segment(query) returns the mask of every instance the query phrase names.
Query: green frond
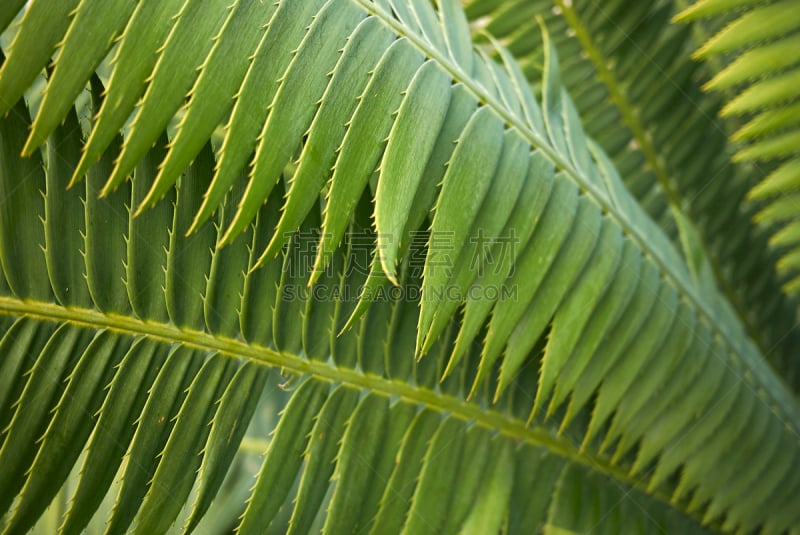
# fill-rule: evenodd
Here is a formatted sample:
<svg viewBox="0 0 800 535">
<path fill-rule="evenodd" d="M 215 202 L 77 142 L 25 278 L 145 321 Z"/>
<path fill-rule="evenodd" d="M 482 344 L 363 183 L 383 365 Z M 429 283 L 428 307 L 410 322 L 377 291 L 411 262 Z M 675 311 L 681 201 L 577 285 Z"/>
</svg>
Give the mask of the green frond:
<svg viewBox="0 0 800 535">
<path fill-rule="evenodd" d="M 561 80 L 572 96 L 588 134 L 610 155 L 626 185 L 647 212 L 679 244 L 676 218 L 697 227 L 701 248 L 705 250 L 718 288 L 723 292 L 763 351 L 770 354 L 771 361 L 797 385 L 799 369 L 795 353 L 798 337 L 792 334 L 797 306 L 779 292 L 783 279 L 772 267 L 779 257 L 768 246 L 769 234 L 750 220 L 758 209 L 745 198 L 754 181 L 748 169 L 731 164 L 725 131 L 714 117 L 720 108 L 720 98 L 702 92 L 703 66 L 688 59 L 693 46 L 691 28 L 669 24 L 676 10 L 675 2 L 603 2 L 534 0 L 469 0 L 464 6 L 477 41 L 486 43 L 489 39 L 504 44 L 517 60 L 535 91 L 540 91 L 544 51 L 536 16 L 542 17 L 562 58 Z M 795 61 L 798 55 L 782 53 L 782 62 Z M 786 140 L 777 150 L 787 150 L 793 140 Z M 754 64 L 763 65 L 761 55 Z"/>
<path fill-rule="evenodd" d="M 734 92 L 722 111 L 723 115 L 740 117 L 741 122 L 731 137 L 742 144 L 733 159 L 764 169 L 765 179 L 751 190 L 750 198 L 767 203 L 755 217 L 759 221 L 778 224 L 768 226 L 776 236 L 773 240 L 781 257 L 777 264 L 786 281 L 784 288 L 788 293 L 796 294 L 800 273 L 791 258 L 800 252 L 800 242 L 781 230 L 798 219 L 799 210 L 780 208 L 800 185 L 800 157 L 798 153 L 798 80 L 800 76 L 800 56 L 797 52 L 800 33 L 800 10 L 796 2 L 790 0 L 761 3 L 745 2 L 737 12 L 732 9 L 740 6 L 706 0 L 697 3 L 682 14 L 680 19 L 715 17 L 725 21 L 725 25 L 696 51 L 696 58 L 722 58 L 723 67 L 706 86 L 707 90 Z M 777 220 L 770 214 L 777 211 L 785 214 Z"/>
<path fill-rule="evenodd" d="M 292 262 L 309 264 L 301 233 L 282 257 L 260 270 L 248 271 L 257 258 L 247 247 L 274 225 L 276 212 L 265 207 L 256 224 L 228 248 L 208 247 L 201 234 L 187 238 L 182 231 L 188 223 L 185 207 L 200 202 L 193 184 L 207 182 L 213 170 L 207 148 L 180 183 L 173 202 L 160 204 L 172 217 L 165 226 L 153 226 L 146 235 L 127 207 L 156 174 L 151 153 L 136 169 L 127 197 L 117 194 L 88 203 L 98 192 L 89 181 L 62 199 L 62 211 L 45 218 L 45 249 L 62 239 L 48 230 L 66 227 L 75 213 L 102 206 L 105 214 L 116 214 L 129 225 L 107 225 L 95 229 L 104 249 L 77 248 L 69 255 L 85 261 L 75 273 L 52 266 L 48 289 L 88 297 L 89 301 L 25 300 L 6 287 L 0 300 L 4 315 L 18 318 L 3 331 L 3 393 L 4 434 L 0 460 L 12 469 L 2 474 L 3 507 L 14 506 L 4 528 L 10 533 L 30 528 L 78 462 L 80 474 L 59 529 L 65 534 L 81 531 L 109 491 L 117 490 L 107 529 L 111 533 L 126 532 L 161 533 L 179 518 L 188 529 L 196 527 L 217 491 L 241 441 L 269 372 L 301 377 L 281 415 L 239 530 L 262 532 L 284 503 L 295 503 L 287 530 L 303 534 L 311 529 L 320 509 L 329 509 L 324 531 L 333 533 L 359 526 L 377 533 L 463 530 L 480 534 L 508 524 L 515 533 L 543 524 L 577 530 L 586 524 L 611 533 L 626 526 L 637 529 L 699 530 L 689 518 L 670 510 L 664 494 L 649 498 L 623 470 L 604 461 L 607 472 L 599 471 L 572 441 L 552 436 L 543 423 L 525 427 L 530 400 L 524 388 L 492 404 L 486 397 L 464 398 L 479 357 L 480 346 L 437 387 L 453 336 L 443 339 L 425 360 L 415 363 L 412 332 L 394 342 L 391 360 L 371 362 L 400 331 L 411 309 L 406 301 L 378 301 L 352 332 L 336 339 L 336 325 L 346 318 L 347 301 L 293 300 L 287 306 L 302 306 L 302 328 L 281 319 L 282 296 L 298 289 L 287 276 L 295 273 L 304 290 L 308 274 L 290 268 Z M 30 217 L 47 210 L 47 199 L 59 196 L 69 177 L 61 165 L 76 165 L 77 153 L 48 151 L 43 177 L 49 180 Z M 3 153 L 3 163 L 40 162 L 18 158 L 26 110 L 20 104 L 3 123 L 3 139 L 16 144 Z M 352 243 L 335 251 L 333 280 L 341 280 L 342 296 L 348 283 L 346 273 L 371 255 L 373 242 L 365 252 Z M 84 271 L 118 244 L 128 253 L 102 265 L 125 267 L 126 277 L 83 278 Z M 165 283 L 173 299 L 155 299 L 146 315 L 137 306 L 135 287 L 156 297 Z M 96 295 L 115 294 L 113 287 L 128 290 L 128 307 L 89 293 L 91 279 L 107 286 Z M 51 138 L 48 149 L 67 143 L 77 120 L 73 112 Z M 576 491 L 599 506 L 580 516 L 573 510 Z M 444 484 L 460 490 L 449 504 L 436 505 Z M 3 274 L 19 274 L 20 262 L 3 254 Z M 205 273 L 205 288 L 195 292 L 186 277 Z M 219 294 L 234 296 L 237 306 L 212 306 Z M 194 326 L 183 320 L 194 305 L 203 324 Z M 191 258 L 192 269 L 175 272 L 179 257 Z M 36 180 L 24 181 L 20 192 L 38 192 Z M 315 311 L 333 302 L 335 308 L 314 322 Z M 196 497 L 188 512 L 180 512 L 194 486 Z M 134 261 L 137 253 L 153 255 L 151 264 Z M 229 197 L 218 218 L 222 220 L 235 199 Z M 120 470 L 120 485 L 112 487 L 114 471 Z M 293 484 L 300 473 L 301 483 L 294 498 Z M 539 504 L 529 510 L 525 496 Z M 162 256 L 158 243 L 168 243 Z M 180 290 L 168 281 L 181 280 Z"/>
<path fill-rule="evenodd" d="M 706 283 L 708 267 L 698 251 L 689 268 L 666 234 L 633 197 L 601 145 L 588 137 L 564 85 L 555 45 L 544 31 L 540 99 L 504 48 L 499 64 L 469 45 L 467 20 L 453 0 L 436 11 L 427 0 L 285 0 L 278 2 L 138 2 L 127 21 L 95 42 L 86 65 L 113 52 L 110 78 L 79 70 L 66 87 L 90 86 L 94 117 L 81 153 L 82 129 L 74 106 L 53 112 L 35 136 L 23 94 L 61 42 L 47 85 L 52 84 L 79 15 L 93 0 L 77 0 L 59 23 L 42 18 L 49 0 L 32 0 L 0 71 L 2 112 L 0 123 L 0 369 L 0 509 L 5 533 L 27 532 L 73 476 L 77 481 L 60 524 L 62 533 L 76 533 L 101 514 L 108 533 L 164 533 L 174 526 L 199 529 L 262 403 L 275 425 L 238 525 L 239 533 L 627 533 L 786 532 L 800 522 L 800 407 L 719 290 Z M 682 234 L 688 251 L 701 247 L 691 230 Z M 31 36 L 44 25 L 54 33 L 36 41 Z"/>
</svg>

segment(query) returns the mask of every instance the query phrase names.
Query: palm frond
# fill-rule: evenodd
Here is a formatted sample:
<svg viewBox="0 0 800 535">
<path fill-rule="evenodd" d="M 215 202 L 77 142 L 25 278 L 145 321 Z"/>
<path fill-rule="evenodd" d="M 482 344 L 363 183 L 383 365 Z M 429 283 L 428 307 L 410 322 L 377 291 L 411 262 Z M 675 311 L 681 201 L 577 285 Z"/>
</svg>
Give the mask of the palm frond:
<svg viewBox="0 0 800 535">
<path fill-rule="evenodd" d="M 549 0 L 496 2 L 492 0 L 472 0 L 464 6 L 477 41 L 498 40 L 513 54 L 536 91 L 542 75 L 544 49 L 535 16 L 542 16 L 564 61 L 560 77 L 574 99 L 588 134 L 599 143 L 612 158 L 626 185 L 646 210 L 677 243 L 676 216 L 697 227 L 702 248 L 707 252 L 716 284 L 728 298 L 758 344 L 796 389 L 800 383 L 800 371 L 795 353 L 799 338 L 793 332 L 797 304 L 779 291 L 786 278 L 766 266 L 774 266 L 780 257 L 768 246 L 769 233 L 751 221 L 758 208 L 745 198 L 754 181 L 751 169 L 731 164 L 725 129 L 715 118 L 722 105 L 719 97 L 702 93 L 703 66 L 688 59 L 694 45 L 690 26 L 669 24 L 677 9 L 674 2 L 598 2 Z"/>
<path fill-rule="evenodd" d="M 0 452 L 0 486 L 8 533 L 30 528 L 85 448 L 87 460 L 63 530 L 77 533 L 95 510 L 118 466 L 123 472 L 108 531 L 163 532 L 176 520 L 195 483 L 201 489 L 184 525 L 194 528 L 219 487 L 268 374 L 285 373 L 293 393 L 280 417 L 239 529 L 261 534 L 284 508 L 292 513 L 275 531 L 307 532 L 321 520 L 322 532 L 422 533 L 567 531 L 704 533 L 704 527 L 779 532 L 797 524 L 800 477 L 800 409 L 717 290 L 699 285 L 670 241 L 630 195 L 605 152 L 584 134 L 574 105 L 561 84 L 555 50 L 546 34 L 541 105 L 513 61 L 497 64 L 469 46 L 469 29 L 455 2 L 436 12 L 428 2 L 290 0 L 247 13 L 248 2 L 208 5 L 202 25 L 191 8 L 139 2 L 121 35 L 107 87 L 92 79 L 97 118 L 81 155 L 75 111 L 49 134 L 44 159 L 30 133 L 21 82 L 0 96 L 18 99 L 0 125 L 0 252 L 4 355 L 2 376 L 11 386 L 0 411 L 8 423 Z M 33 79 L 42 66 L 20 64 L 26 28 L 38 28 L 42 0 L 33 0 L 0 73 Z M 195 31 L 213 43 L 201 64 L 168 60 Z M 164 117 L 177 110 L 195 83 L 165 152 Z M 209 140 L 227 111 L 230 115 L 216 159 Z M 93 142 L 103 120 L 126 141 Z M 171 177 L 164 172 L 171 157 L 194 162 Z M 91 0 L 82 0 L 62 32 L 69 32 Z M 614 501 L 623 500 L 624 515 L 603 516 Z M 158 121 L 148 119 L 147 106 L 162 106 Z M 211 84 L 206 72 L 220 72 L 225 84 Z M 61 48 L 48 87 L 68 52 Z M 51 50 L 63 35 L 37 42 Z M 143 93 L 128 129 L 123 124 Z"/>
<path fill-rule="evenodd" d="M 26 109 L 19 104 L 3 122 L 3 163 L 17 172 L 3 174 L 3 186 L 23 175 L 28 179 L 4 199 L 16 206 L 24 197 L 37 200 L 3 228 L 5 236 L 42 217 L 36 255 L 45 271 L 41 279 L 4 246 L 2 311 L 9 318 L 2 340 L 4 390 L 2 464 L 3 510 L 14 504 L 4 531 L 26 531 L 47 506 L 77 461 L 81 463 L 79 479 L 60 527 L 62 533 L 80 533 L 112 486 L 116 471 L 120 481 L 107 526 L 108 533 L 136 532 L 161 534 L 179 517 L 190 531 L 206 512 L 239 445 L 269 372 L 298 376 L 273 437 L 239 531 L 262 532 L 285 502 L 295 504 L 288 526 L 274 530 L 307 533 L 321 509 L 328 509 L 325 532 L 371 527 L 373 533 L 436 531 L 492 532 L 507 521 L 516 533 L 544 524 L 565 529 L 661 529 L 698 531 L 690 519 L 640 491 L 629 489 L 636 481 L 606 460 L 606 476 L 574 444 L 539 427 L 527 427 L 529 377 L 521 378 L 494 404 L 487 388 L 466 400 L 481 350 L 478 344 L 439 387 L 438 383 L 455 335 L 444 338 L 423 362 L 413 360 L 415 302 L 382 300 L 371 307 L 351 332 L 335 337 L 354 303 L 332 299 L 285 299 L 307 285 L 308 250 L 320 213 L 311 214 L 287 251 L 260 270 L 249 271 L 258 258 L 256 245 L 276 222 L 277 211 L 264 207 L 256 224 L 227 248 L 214 247 L 237 196 L 230 194 L 214 222 L 188 238 L 184 233 L 200 200 L 198 186 L 210 180 L 213 160 L 208 146 L 181 180 L 171 203 L 159 203 L 166 226 L 129 216 L 144 188 L 155 178 L 157 154 L 151 154 L 136 168 L 131 187 L 97 200 L 105 176 L 90 173 L 83 187 L 61 194 L 79 158 L 73 132 L 79 128 L 74 111 L 48 141 L 46 159 L 19 159 Z M 359 265 L 364 269 L 375 244 L 349 240 L 315 288 L 355 291 Z M 618 509 L 609 517 L 601 506 L 589 514 L 575 515 L 575 492 Z M 60 229 L 71 229 L 82 242 L 56 263 L 53 249 L 74 244 Z M 449 504 L 433 506 L 443 483 L 460 490 Z M 47 284 L 34 299 L 22 300 L 23 282 Z M 194 485 L 196 498 L 188 513 L 180 512 Z M 526 504 L 509 513 L 511 499 Z M 348 236 L 359 237 L 357 220 Z M 535 508 L 526 501 L 541 494 Z M 362 224 L 368 224 L 367 212 L 360 210 Z"/>
</svg>

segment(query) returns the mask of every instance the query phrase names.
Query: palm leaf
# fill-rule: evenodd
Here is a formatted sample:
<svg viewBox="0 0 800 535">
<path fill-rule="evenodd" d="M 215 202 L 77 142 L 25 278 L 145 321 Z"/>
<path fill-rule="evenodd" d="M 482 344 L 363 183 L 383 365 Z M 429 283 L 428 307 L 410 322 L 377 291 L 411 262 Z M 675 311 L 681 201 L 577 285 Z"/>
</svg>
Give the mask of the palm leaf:
<svg viewBox="0 0 800 535">
<path fill-rule="evenodd" d="M 499 40 L 514 56 L 536 91 L 539 87 L 543 65 L 543 46 L 535 16 L 543 17 L 560 55 L 565 58 L 560 77 L 574 99 L 588 134 L 600 144 L 612 158 L 625 183 L 644 208 L 677 243 L 676 218 L 697 227 L 700 249 L 705 251 L 716 284 L 732 304 L 754 340 L 796 390 L 799 378 L 795 351 L 799 339 L 793 333 L 797 304 L 779 291 L 787 277 L 771 268 L 780 258 L 769 245 L 770 232 L 752 221 L 759 208 L 746 198 L 761 171 L 731 162 L 724 125 L 715 118 L 723 104 L 717 95 L 702 92 L 702 80 L 707 78 L 705 65 L 691 62 L 689 55 L 695 45 L 691 26 L 669 24 L 681 4 L 671 1 L 645 2 L 527 1 L 472 0 L 464 5 L 477 41 Z"/>
<path fill-rule="evenodd" d="M 44 155 L 28 139 L 29 113 L 16 80 L 0 100 L 17 99 L 0 125 L 0 189 L 5 205 L 0 226 L 0 310 L 5 315 L 2 365 L 11 387 L 0 412 L 8 423 L 0 452 L 0 493 L 8 532 L 26 531 L 43 511 L 85 449 L 82 473 L 62 529 L 74 533 L 87 524 L 119 467 L 121 478 L 108 531 L 164 532 L 178 517 L 195 484 L 200 488 L 184 524 L 194 528 L 217 491 L 260 396 L 266 375 L 286 374 L 291 398 L 282 411 L 239 528 L 243 532 L 288 531 L 403 533 L 508 532 L 705 532 L 703 527 L 780 532 L 797 524 L 800 411 L 717 290 L 700 286 L 668 239 L 627 191 L 609 158 L 583 131 L 573 103 L 561 85 L 555 50 L 547 37 L 541 106 L 512 62 L 501 66 L 467 46 L 469 29 L 455 4 L 437 12 L 426 2 L 291 0 L 248 14 L 245 3 L 209 6 L 204 14 L 179 6 L 154 18 L 140 2 L 123 30 L 106 88 L 92 80 L 93 108 L 100 111 L 82 155 L 77 151 L 78 117 L 72 109 L 49 136 Z M 0 75 L 31 81 L 44 65 L 23 64 L 25 33 L 39 28 L 43 0 L 29 6 Z M 194 35 L 211 37 L 226 16 L 205 60 L 176 62 L 174 47 Z M 93 143 L 103 120 L 126 135 L 120 152 Z M 163 131 L 191 83 L 195 84 L 165 155 Z M 228 110 L 231 114 L 216 159 L 209 140 Z M 163 174 L 170 157 L 194 161 L 181 177 Z M 128 129 L 116 102 L 132 108 L 145 95 Z M 227 80 L 224 87 L 202 82 L 211 66 Z M 127 61 L 150 63 L 138 83 Z M 477 247 L 478 230 L 491 230 L 488 247 Z M 80 1 L 66 31 L 93 2 Z M 207 99 L 228 87 L 233 101 Z M 229 55 L 253 57 L 245 69 Z M 52 49 L 60 35 L 35 43 Z M 157 122 L 145 109 L 162 106 Z M 67 48 L 59 51 L 50 84 Z M 185 74 L 202 65 L 194 83 Z M 764 454 L 741 471 L 755 451 Z M 253 153 L 250 176 L 242 171 Z"/>
</svg>

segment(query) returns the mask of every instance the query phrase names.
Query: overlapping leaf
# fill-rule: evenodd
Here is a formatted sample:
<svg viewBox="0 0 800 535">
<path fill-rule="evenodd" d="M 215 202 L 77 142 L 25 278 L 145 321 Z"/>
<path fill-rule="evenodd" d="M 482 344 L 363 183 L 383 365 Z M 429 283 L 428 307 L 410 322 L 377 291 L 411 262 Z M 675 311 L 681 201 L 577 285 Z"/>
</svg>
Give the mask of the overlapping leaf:
<svg viewBox="0 0 800 535">
<path fill-rule="evenodd" d="M 225 18 L 164 157 L 163 117 L 152 123 L 143 114 L 150 98 L 169 100 L 170 114 L 189 74 L 165 68 L 198 13 L 178 5 L 169 23 L 148 25 L 152 50 L 144 42 L 137 53 L 155 69 L 117 90 L 128 107 L 145 94 L 120 151 L 159 143 L 138 162 L 131 181 L 113 185 L 127 173 L 107 147 L 84 179 L 76 146 L 77 120 L 71 111 L 48 147 L 44 172 L 35 149 L 31 160 L 18 157 L 28 134 L 25 105 L 17 103 L 2 123 L 0 189 L 7 204 L 0 229 L 1 311 L 17 321 L 5 327 L 14 387 L 1 408 L 10 423 L 0 454 L 20 467 L 2 484 L 10 531 L 32 525 L 83 444 L 54 447 L 65 428 L 87 438 L 86 483 L 81 483 L 64 529 L 79 530 L 95 509 L 124 453 L 129 455 L 108 529 L 160 532 L 173 523 L 194 482 L 175 475 L 200 472 L 200 491 L 187 523 L 194 527 L 215 493 L 252 409 L 264 369 L 282 369 L 299 383 L 276 428 L 240 529 L 288 531 L 460 532 L 591 530 L 649 532 L 651 520 L 671 532 L 700 532 L 699 519 L 717 528 L 778 532 L 797 523 L 800 413 L 795 400 L 767 364 L 716 290 L 700 287 L 668 239 L 629 194 L 607 156 L 584 134 L 571 99 L 560 84 L 554 48 L 546 37 L 542 106 L 512 62 L 500 65 L 465 46 L 468 28 L 455 3 L 436 12 L 428 2 L 290 0 L 245 19 L 245 3 L 221 6 L 204 24 Z M 221 101 L 201 97 L 200 86 L 211 63 L 227 82 L 213 89 Z M 127 77 L 122 51 L 142 30 L 131 30 L 142 2 L 122 34 L 114 68 Z M 630 490 L 647 502 L 645 509 L 605 515 Z M 76 398 L 102 409 L 77 419 L 58 415 Z M 47 259 L 65 229 L 74 229 L 64 264 Z M 233 102 L 217 159 L 206 142 Z M 113 73 L 90 137 L 113 112 Z M 125 440 L 110 449 L 99 427 L 108 414 Z M 156 163 L 195 160 L 182 176 L 165 177 Z M 17 344 L 17 331 L 43 346 L 36 357 Z M 734 460 L 756 450 L 765 456 L 744 470 Z M 50 466 L 53 484 L 43 490 L 37 465 Z M 107 376 L 112 384 L 107 394 L 88 378 Z M 51 361 L 69 381 L 48 381 Z M 247 66 L 226 57 L 236 52 L 253 58 Z M 71 173 L 84 180 L 65 195 Z M 393 147 L 394 137 L 408 139 L 405 152 Z M 18 36 L 37 11 L 31 5 Z M 410 136 L 413 127 L 432 131 Z"/>
<path fill-rule="evenodd" d="M 476 38 L 494 50 L 489 38 L 503 43 L 518 62 L 532 86 L 539 88 L 544 54 L 536 17 L 542 16 L 562 57 L 561 80 L 572 96 L 588 133 L 610 154 L 627 187 L 646 210 L 678 244 L 676 217 L 698 228 L 699 249 L 709 256 L 712 276 L 758 343 L 795 389 L 800 385 L 800 370 L 795 352 L 799 340 L 793 328 L 797 304 L 779 291 L 786 278 L 772 267 L 780 257 L 768 245 L 769 233 L 751 221 L 758 208 L 746 199 L 748 191 L 766 172 L 731 163 L 724 126 L 715 117 L 722 105 L 720 97 L 702 93 L 702 80 L 707 77 L 704 66 L 688 59 L 693 49 L 693 27 L 671 24 L 671 18 L 680 8 L 681 2 L 602 2 L 547 0 L 496 2 L 492 0 L 471 0 L 464 5 Z M 789 42 L 780 61 L 794 63 L 797 58 Z"/>
</svg>

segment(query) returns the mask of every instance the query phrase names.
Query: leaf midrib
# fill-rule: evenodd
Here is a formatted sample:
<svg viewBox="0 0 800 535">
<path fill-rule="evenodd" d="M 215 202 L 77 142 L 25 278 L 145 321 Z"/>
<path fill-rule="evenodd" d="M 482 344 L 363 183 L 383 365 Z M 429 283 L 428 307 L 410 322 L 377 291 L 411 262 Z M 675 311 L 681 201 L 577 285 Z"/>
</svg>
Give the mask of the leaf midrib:
<svg viewBox="0 0 800 535">
<path fill-rule="evenodd" d="M 619 224 L 624 234 L 630 237 L 655 265 L 666 282 L 670 283 L 707 324 L 717 333 L 727 349 L 725 358 L 730 359 L 729 354 L 735 354 L 739 361 L 746 363 L 753 372 L 758 363 L 753 361 L 751 355 L 740 352 L 730 337 L 729 331 L 720 327 L 716 316 L 706 305 L 692 288 L 686 284 L 683 278 L 674 273 L 659 251 L 651 247 L 650 243 L 606 197 L 602 192 L 551 147 L 547 141 L 521 121 L 495 98 L 484 90 L 455 64 L 414 33 L 408 30 L 380 7 L 365 0 L 351 0 L 373 15 L 399 36 L 404 37 L 428 57 L 436 61 L 444 71 L 493 111 L 508 125 L 514 128 L 532 146 L 540 150 L 544 156 L 573 180 L 582 192 L 592 199 L 607 215 Z M 783 399 L 791 399 L 791 394 L 782 377 L 777 374 L 763 356 L 761 360 L 784 391 L 784 396 L 777 398 L 771 390 L 767 393 L 779 410 L 782 423 L 790 425 L 800 433 L 797 423 L 800 416 L 795 414 L 783 403 Z"/>
<path fill-rule="evenodd" d="M 251 360 L 264 365 L 280 368 L 296 375 L 310 375 L 318 379 L 405 400 L 441 413 L 447 413 L 456 418 L 496 431 L 513 440 L 544 448 L 554 454 L 603 474 L 656 499 L 672 509 L 701 524 L 702 518 L 697 514 L 677 508 L 665 492 L 647 490 L 646 478 L 635 478 L 621 467 L 611 464 L 608 460 L 586 451 L 582 452 L 566 438 L 554 435 L 551 430 L 540 426 L 526 426 L 523 421 L 452 396 L 408 383 L 333 365 L 327 362 L 308 360 L 300 356 L 200 331 L 180 328 L 174 325 L 142 320 L 124 315 L 103 313 L 96 310 L 78 307 L 65 307 L 58 304 L 0 296 L 0 315 L 32 318 L 47 322 L 65 323 L 97 330 L 105 329 L 131 336 L 143 336 L 165 343 L 179 343 L 205 351 L 215 351 L 233 358 Z"/>
</svg>

